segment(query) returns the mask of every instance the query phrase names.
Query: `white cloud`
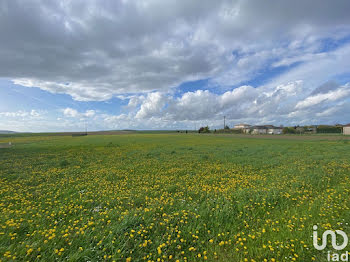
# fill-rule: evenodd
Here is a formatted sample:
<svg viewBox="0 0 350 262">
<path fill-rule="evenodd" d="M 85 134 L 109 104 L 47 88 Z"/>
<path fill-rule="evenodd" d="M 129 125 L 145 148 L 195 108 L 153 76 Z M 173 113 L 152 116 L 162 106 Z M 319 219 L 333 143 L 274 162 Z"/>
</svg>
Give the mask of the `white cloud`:
<svg viewBox="0 0 350 262">
<path fill-rule="evenodd" d="M 0 112 L 0 117 L 15 118 L 38 118 L 42 116 L 42 115 L 46 113 L 42 111 L 40 112 L 36 110 L 32 109 L 31 111 L 25 111 L 21 110 L 12 112 Z"/>
<path fill-rule="evenodd" d="M 140 109 L 137 113 L 135 117 L 138 118 L 146 118 L 159 115 L 166 102 L 166 100 L 164 96 L 159 92 L 153 92 L 155 93 L 150 93 L 141 105 Z"/>
<path fill-rule="evenodd" d="M 75 109 L 70 108 L 66 108 L 62 110 L 64 116 L 74 118 L 93 117 L 95 114 L 96 113 L 95 110 L 86 110 L 85 113 L 81 113 L 79 112 Z"/>
<path fill-rule="evenodd" d="M 341 106 L 350 96 L 350 85 L 338 86 L 326 85 L 329 89 L 327 92 L 324 85 L 317 89 L 318 95 L 312 92 L 308 94 L 308 90 L 304 85 L 303 81 L 296 81 L 286 84 L 277 86 L 273 88 L 266 86 L 254 88 L 250 86 L 243 86 L 219 95 L 207 90 L 198 90 L 194 92 L 188 92 L 177 98 L 171 96 L 163 97 L 158 94 L 154 95 L 154 99 L 147 98 L 141 105 L 140 110 L 136 113 L 137 119 L 150 120 L 154 121 L 159 120 L 180 124 L 202 121 L 214 123 L 218 121 L 220 122 L 224 115 L 230 120 L 238 122 L 243 121 L 249 121 L 262 124 L 267 122 L 277 124 L 285 124 L 302 122 L 306 120 L 311 122 L 318 121 L 322 121 L 322 116 L 329 116 L 332 112 L 336 112 Z M 342 114 L 339 118 L 335 117 L 333 118 L 339 122 L 347 120 Z M 128 117 L 132 120 L 132 112 Z"/>
<path fill-rule="evenodd" d="M 124 113 L 114 115 L 99 111 L 90 110 L 82 111 L 72 108 L 61 109 L 61 115 L 50 115 L 34 111 L 0 112 L 0 129 L 7 129 L 5 125 L 14 127 L 16 131 L 43 131 L 53 129 L 57 131 L 80 131 L 85 129 L 86 122 L 89 130 L 124 129 L 193 129 L 200 126 L 208 125 L 212 128 L 221 128 L 223 116 L 226 116 L 227 123 L 231 126 L 239 122 L 246 122 L 254 124 L 298 125 L 296 124 L 345 123 L 349 122 L 347 113 L 350 108 L 350 83 L 341 86 L 332 81 L 320 86 L 309 92 L 302 81 L 296 81 L 273 87 L 267 86 L 253 87 L 245 85 L 218 95 L 209 90 L 199 90 L 192 92 L 187 92 L 178 97 L 173 95 L 158 92 L 150 93 L 145 97 L 141 96 L 139 100 L 134 96 L 128 98 L 138 100 L 137 105 Z"/>
<path fill-rule="evenodd" d="M 93 117 L 95 114 L 96 113 L 95 110 L 87 110 L 84 115 L 84 116 L 89 117 Z"/>
<path fill-rule="evenodd" d="M 66 108 L 64 109 L 63 110 L 63 114 L 68 117 L 77 117 L 79 113 L 78 112 L 77 110 L 70 108 Z"/>
<path fill-rule="evenodd" d="M 321 93 L 307 97 L 306 99 L 297 103 L 295 108 L 298 109 L 302 109 L 320 104 L 329 101 L 335 101 L 337 100 L 346 98 L 350 96 L 350 86 L 348 83 L 347 85 L 339 87 L 338 89 L 330 91 L 327 93 Z"/>
<path fill-rule="evenodd" d="M 129 99 L 128 105 L 125 107 L 130 110 L 137 108 L 142 102 L 143 101 L 145 100 L 145 96 L 141 95 L 139 96 L 133 96 L 126 98 L 121 98 L 124 99 Z"/>
<path fill-rule="evenodd" d="M 250 86 L 242 86 L 230 91 L 225 92 L 221 96 L 206 90 L 198 90 L 194 92 L 190 92 L 184 93 L 181 97 L 175 98 L 170 96 L 164 97 L 162 103 L 162 97 L 157 93 L 155 93 L 153 99 L 149 98 L 142 103 L 140 110 L 136 113 L 137 118 L 148 119 L 158 117 L 171 121 L 186 121 L 207 120 L 220 119 L 225 115 L 229 118 L 233 119 L 248 118 L 254 118 L 258 119 L 265 116 L 273 117 L 279 114 L 286 114 L 288 110 L 293 109 L 297 101 L 295 101 L 295 94 L 301 90 L 302 86 L 302 81 L 297 81 L 284 85 L 280 85 L 272 89 L 264 87 L 254 88 Z"/>
<path fill-rule="evenodd" d="M 345 45 L 327 53 L 317 56 L 316 54 L 313 59 L 311 59 L 288 71 L 272 79 L 267 85 L 274 86 L 299 79 L 303 80 L 307 90 L 312 90 L 318 86 L 330 80 L 335 78 L 340 75 L 344 74 L 349 73 L 350 49 L 350 44 L 345 44 Z"/>
</svg>

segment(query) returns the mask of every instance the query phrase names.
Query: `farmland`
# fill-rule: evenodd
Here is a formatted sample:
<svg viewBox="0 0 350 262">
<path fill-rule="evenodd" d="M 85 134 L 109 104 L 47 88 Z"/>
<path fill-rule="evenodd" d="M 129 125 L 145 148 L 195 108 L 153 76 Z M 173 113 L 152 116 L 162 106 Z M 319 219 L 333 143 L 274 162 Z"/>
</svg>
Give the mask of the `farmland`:
<svg viewBox="0 0 350 262">
<path fill-rule="evenodd" d="M 0 137 L 0 142 L 5 143 L 11 141 L 15 146 L 0 149 L 0 261 L 56 261 L 252 261 L 323 261 L 326 257 L 326 251 L 317 251 L 312 244 L 312 226 L 317 224 L 320 231 L 328 229 L 340 229 L 350 234 L 350 142 L 339 137 L 329 140 L 320 136 L 313 139 L 273 139 L 230 135 L 224 136 L 189 134 L 127 134 L 123 135 L 100 135 L 80 137 L 56 136 Z"/>
</svg>

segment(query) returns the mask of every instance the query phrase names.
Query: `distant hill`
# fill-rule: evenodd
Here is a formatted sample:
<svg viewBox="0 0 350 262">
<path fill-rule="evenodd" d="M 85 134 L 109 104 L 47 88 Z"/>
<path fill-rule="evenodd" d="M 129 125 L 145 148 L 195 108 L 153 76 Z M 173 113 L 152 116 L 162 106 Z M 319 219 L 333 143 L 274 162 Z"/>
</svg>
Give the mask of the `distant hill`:
<svg viewBox="0 0 350 262">
<path fill-rule="evenodd" d="M 13 134 L 18 132 L 6 130 L 0 130 L 0 134 Z"/>
</svg>

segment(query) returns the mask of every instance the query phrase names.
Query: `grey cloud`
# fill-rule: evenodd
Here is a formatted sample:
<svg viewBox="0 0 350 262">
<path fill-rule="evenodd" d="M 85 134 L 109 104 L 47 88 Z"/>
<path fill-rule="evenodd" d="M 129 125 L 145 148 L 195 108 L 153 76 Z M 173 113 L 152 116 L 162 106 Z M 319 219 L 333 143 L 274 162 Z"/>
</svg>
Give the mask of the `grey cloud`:
<svg viewBox="0 0 350 262">
<path fill-rule="evenodd" d="M 156 91 L 167 92 L 185 81 L 207 78 L 212 78 L 215 86 L 238 84 L 248 80 L 269 63 L 271 58 L 282 57 L 290 58 L 280 63 L 301 59 L 310 46 L 317 46 L 317 40 L 325 36 L 334 38 L 349 31 L 350 17 L 347 12 L 350 8 L 350 3 L 346 0 L 330 2 L 323 0 L 315 4 L 308 1 L 276 1 L 268 5 L 259 1 L 114 1 L 110 0 L 46 1 L 35 0 L 29 1 L 12 0 L 0 2 L 0 31 L 2 38 L 0 45 L 0 77 L 10 78 L 19 84 L 38 87 L 51 92 L 68 94 L 77 100 L 107 100 L 119 94 Z M 240 57 L 232 56 L 232 50 L 238 50 Z"/>
<path fill-rule="evenodd" d="M 327 81 L 327 82 L 318 87 L 312 91 L 311 96 L 319 94 L 324 94 L 336 89 L 339 88 L 339 84 L 337 82 L 333 81 Z"/>
</svg>

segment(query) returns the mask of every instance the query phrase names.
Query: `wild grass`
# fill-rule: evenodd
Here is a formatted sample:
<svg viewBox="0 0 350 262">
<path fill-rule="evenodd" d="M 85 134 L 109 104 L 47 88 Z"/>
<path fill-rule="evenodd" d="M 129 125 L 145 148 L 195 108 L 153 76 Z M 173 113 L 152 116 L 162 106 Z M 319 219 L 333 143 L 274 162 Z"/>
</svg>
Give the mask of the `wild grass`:
<svg viewBox="0 0 350 262">
<path fill-rule="evenodd" d="M 269 139 L 190 134 L 131 134 L 121 135 L 75 137 L 63 136 L 36 136 L 12 138 L 13 147 L 0 149 L 0 261 L 7 261 L 170 261 L 324 261 L 326 254 L 312 247 L 312 226 L 318 224 L 319 230 L 340 229 L 349 233 L 350 152 L 349 145 L 343 141 Z M 3 138 L 5 143 L 10 138 Z"/>
</svg>

